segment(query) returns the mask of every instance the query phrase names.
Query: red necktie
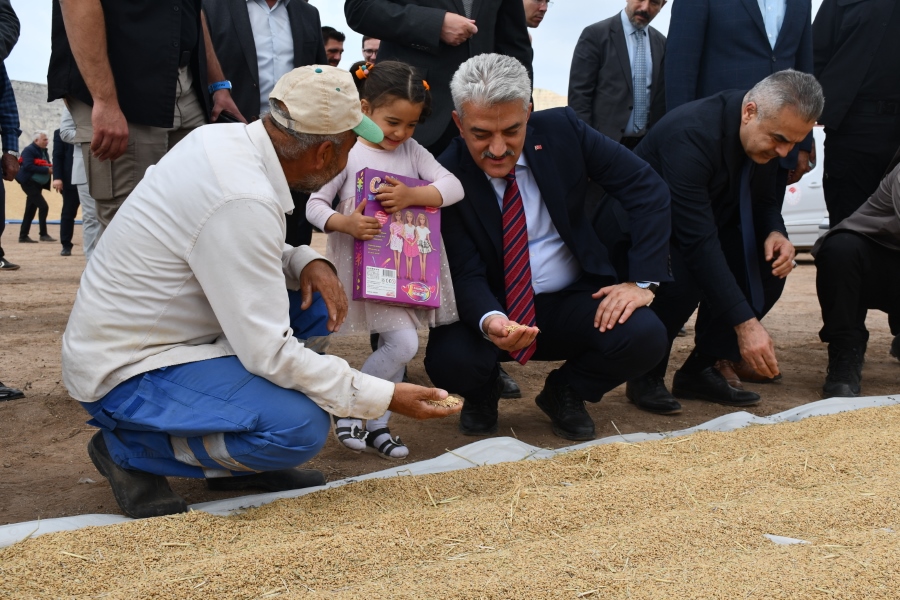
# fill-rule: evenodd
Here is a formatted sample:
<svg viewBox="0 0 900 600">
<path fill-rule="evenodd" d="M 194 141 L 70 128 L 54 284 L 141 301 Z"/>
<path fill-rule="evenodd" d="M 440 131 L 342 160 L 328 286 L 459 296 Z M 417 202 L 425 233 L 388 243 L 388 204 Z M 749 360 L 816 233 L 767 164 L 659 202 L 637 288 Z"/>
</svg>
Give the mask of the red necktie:
<svg viewBox="0 0 900 600">
<path fill-rule="evenodd" d="M 517 323 L 528 326 L 535 326 L 536 320 L 526 221 L 523 203 L 515 178 L 515 168 L 505 177 L 507 183 L 503 198 L 502 218 L 503 230 L 504 270 L 507 314 L 509 319 Z M 536 350 L 536 342 L 525 348 L 509 354 L 524 366 Z"/>
</svg>

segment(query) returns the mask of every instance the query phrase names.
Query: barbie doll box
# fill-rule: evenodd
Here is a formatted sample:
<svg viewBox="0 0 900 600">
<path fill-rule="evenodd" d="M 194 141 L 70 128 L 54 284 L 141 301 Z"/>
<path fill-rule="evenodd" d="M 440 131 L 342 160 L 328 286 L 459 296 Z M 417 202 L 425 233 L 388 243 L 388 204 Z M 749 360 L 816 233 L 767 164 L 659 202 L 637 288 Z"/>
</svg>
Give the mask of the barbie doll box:
<svg viewBox="0 0 900 600">
<path fill-rule="evenodd" d="M 376 218 L 382 226 L 380 233 L 368 241 L 355 240 L 353 300 L 362 300 L 415 308 L 436 308 L 440 306 L 440 209 L 432 207 L 408 207 L 389 215 L 375 198 L 376 190 L 386 182 L 386 176 L 393 177 L 410 187 L 429 186 L 430 182 L 366 168 L 356 174 L 356 206 L 367 199 L 364 215 Z"/>
</svg>

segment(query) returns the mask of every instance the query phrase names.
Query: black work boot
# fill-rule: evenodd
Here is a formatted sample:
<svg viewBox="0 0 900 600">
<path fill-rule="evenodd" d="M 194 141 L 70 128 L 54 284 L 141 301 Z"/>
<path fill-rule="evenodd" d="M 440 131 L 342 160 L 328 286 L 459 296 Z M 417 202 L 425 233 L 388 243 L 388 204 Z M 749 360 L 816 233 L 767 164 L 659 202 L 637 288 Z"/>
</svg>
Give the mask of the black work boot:
<svg viewBox="0 0 900 600">
<path fill-rule="evenodd" d="M 502 382 L 500 377 L 496 377 L 489 385 L 485 386 L 485 390 L 463 394 L 465 401 L 460 414 L 459 429 L 464 435 L 477 436 L 494 434 L 497 430 L 498 412 L 498 403 L 500 398 Z"/>
<path fill-rule="evenodd" d="M 547 377 L 544 387 L 535 400 L 537 405 L 551 420 L 553 432 L 558 436 L 570 440 L 590 440 L 595 438 L 595 426 L 585 407 L 584 402 L 577 394 L 574 389 L 559 376 L 558 370 L 554 370 Z"/>
<path fill-rule="evenodd" d="M 665 387 L 664 379 L 652 373 L 650 373 L 626 383 L 626 397 L 640 409 L 653 413 L 663 415 L 674 415 L 682 412 L 682 406 Z"/>
<path fill-rule="evenodd" d="M 134 518 L 145 518 L 187 512 L 187 503 L 170 489 L 166 477 L 145 472 L 125 469 L 114 462 L 109 453 L 102 431 L 98 431 L 88 443 L 88 453 L 97 470 L 108 479 L 117 503 L 125 514 Z"/>
<path fill-rule="evenodd" d="M 842 397 L 857 397 L 860 392 L 861 373 L 863 360 L 863 352 L 860 346 L 847 346 L 843 347 L 833 344 L 829 344 L 828 349 L 829 361 L 825 383 L 823 387 L 823 398 Z"/>
</svg>

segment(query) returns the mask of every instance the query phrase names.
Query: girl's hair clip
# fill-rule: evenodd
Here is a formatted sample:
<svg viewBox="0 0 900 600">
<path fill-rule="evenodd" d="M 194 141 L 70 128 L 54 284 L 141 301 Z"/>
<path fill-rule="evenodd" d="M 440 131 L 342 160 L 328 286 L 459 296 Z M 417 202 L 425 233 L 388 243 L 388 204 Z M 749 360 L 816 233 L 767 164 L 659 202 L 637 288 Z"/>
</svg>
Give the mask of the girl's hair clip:
<svg viewBox="0 0 900 600">
<path fill-rule="evenodd" d="M 426 90 L 426 91 L 430 91 L 430 87 L 427 81 L 423 79 L 422 82 L 423 85 Z"/>
<path fill-rule="evenodd" d="M 370 63 L 365 63 L 356 70 L 356 74 L 357 78 L 361 79 L 365 79 L 374 65 Z"/>
</svg>

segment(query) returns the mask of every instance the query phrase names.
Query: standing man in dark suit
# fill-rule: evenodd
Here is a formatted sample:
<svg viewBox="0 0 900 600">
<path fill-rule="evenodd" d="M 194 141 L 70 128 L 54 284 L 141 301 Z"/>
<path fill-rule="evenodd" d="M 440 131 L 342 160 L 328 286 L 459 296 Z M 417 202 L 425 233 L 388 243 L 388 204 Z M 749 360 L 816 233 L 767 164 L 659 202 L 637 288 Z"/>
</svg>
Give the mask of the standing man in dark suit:
<svg viewBox="0 0 900 600">
<path fill-rule="evenodd" d="M 598 131 L 632 149 L 638 144 L 648 129 L 665 114 L 666 107 L 664 69 L 665 37 L 649 24 L 666 3 L 666 0 L 626 0 L 626 7 L 614 16 L 589 26 L 584 29 L 576 45 L 571 64 L 568 94 L 569 105 L 579 117 Z"/>
<path fill-rule="evenodd" d="M 743 360 L 765 377 L 776 377 L 779 371 L 772 340 L 760 321 L 783 291 L 784 279 L 792 269 L 795 249 L 788 239 L 770 169 L 764 165 L 787 154 L 809 134 L 824 105 L 821 88 L 812 75 L 789 70 L 768 76 L 748 92 L 729 91 L 683 105 L 665 115 L 635 151 L 668 183 L 672 201 L 672 242 L 670 253 L 674 282 L 662 285 L 652 308 L 667 327 L 670 347 L 680 327 L 700 304 L 694 350 L 674 377 L 674 397 L 706 400 L 732 406 L 748 406 L 760 402 L 759 394 L 732 387 L 714 366 L 716 359 Z M 626 395 L 642 409 L 663 414 L 678 412 L 682 408 L 664 386 L 669 353 L 651 372 L 627 385 Z"/>
<path fill-rule="evenodd" d="M 205 0 L 203 6 L 209 27 L 211 39 L 225 76 L 232 84 L 232 96 L 240 112 L 251 122 L 269 110 L 269 95 L 277 81 L 286 73 L 297 67 L 328 63 L 322 37 L 318 9 L 301 0 Z M 309 195 L 293 191 L 294 210 L 287 218 L 286 242 L 293 246 L 309 245 L 312 237 L 312 227 L 305 218 L 305 208 Z"/>
<path fill-rule="evenodd" d="M 522 0 L 346 0 L 344 8 L 347 23 L 356 32 L 381 39 L 378 61 L 395 60 L 415 66 L 429 83 L 433 102 L 431 116 L 416 127 L 414 138 L 437 157 L 459 132 L 451 118 L 452 106 L 449 87 L 451 78 L 459 65 L 471 57 L 483 53 L 497 53 L 512 56 L 524 64 L 531 78 L 532 50 L 528 34 Z"/>
<path fill-rule="evenodd" d="M 870 0 L 853 2 L 825 0 L 817 14 L 813 30 L 815 73 L 822 85 L 828 101 L 820 121 L 825 127 L 826 140 L 824 189 L 831 227 L 836 226 L 863 204 L 876 189 L 891 158 L 900 144 L 900 4 L 895 0 Z"/>
<path fill-rule="evenodd" d="M 61 138 L 59 128 L 54 131 L 53 150 L 53 164 L 55 168 L 51 185 L 53 189 L 62 195 L 63 201 L 60 219 L 60 240 L 62 247 L 60 256 L 70 256 L 73 245 L 72 240 L 74 229 L 74 222 L 80 205 L 78 187 L 72 183 L 74 145 L 64 142 Z"/>
<path fill-rule="evenodd" d="M 499 387 L 497 360 L 567 360 L 563 366 L 551 372 L 535 402 L 550 417 L 555 434 L 571 440 L 593 439 L 595 428 L 583 402 L 598 402 L 604 394 L 657 362 L 665 347 L 664 330 L 655 315 L 644 307 L 652 303 L 657 282 L 669 280 L 667 251 L 670 223 L 668 192 L 664 183 L 643 161 L 586 125 L 568 107 L 531 113 L 529 77 L 525 68 L 512 57 L 487 53 L 465 61 L 450 83 L 455 107 L 453 118 L 461 134 L 438 160 L 463 182 L 467 200 L 443 211 L 443 232 L 461 321 L 431 330 L 424 365 L 433 382 L 465 396 L 459 429 L 466 435 L 489 435 L 497 430 Z M 589 180 L 596 181 L 619 199 L 631 221 L 630 282 L 619 282 L 606 251 L 582 213 Z"/>
</svg>

